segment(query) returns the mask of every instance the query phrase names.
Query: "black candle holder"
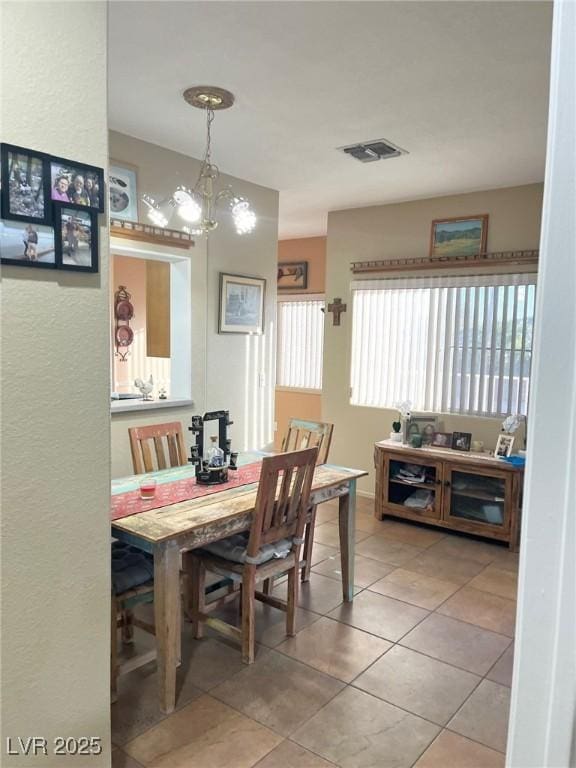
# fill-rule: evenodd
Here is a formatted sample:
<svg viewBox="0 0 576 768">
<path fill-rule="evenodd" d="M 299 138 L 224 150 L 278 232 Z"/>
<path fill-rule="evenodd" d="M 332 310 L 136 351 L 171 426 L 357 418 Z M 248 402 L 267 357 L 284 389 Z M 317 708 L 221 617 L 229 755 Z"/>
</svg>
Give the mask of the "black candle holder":
<svg viewBox="0 0 576 768">
<path fill-rule="evenodd" d="M 228 427 L 234 423 L 230 419 L 229 411 L 220 410 L 205 413 L 204 416 L 196 415 L 192 417 L 189 430 L 195 434 L 195 443 L 191 448 L 191 457 L 187 460 L 195 466 L 195 475 L 197 483 L 207 485 L 227 483 L 229 470 L 236 470 L 238 453 L 231 453 L 231 440 L 228 436 Z M 223 466 L 210 467 L 208 462 L 204 457 L 204 434 L 205 422 L 218 420 L 218 444 L 224 455 L 224 462 Z"/>
</svg>

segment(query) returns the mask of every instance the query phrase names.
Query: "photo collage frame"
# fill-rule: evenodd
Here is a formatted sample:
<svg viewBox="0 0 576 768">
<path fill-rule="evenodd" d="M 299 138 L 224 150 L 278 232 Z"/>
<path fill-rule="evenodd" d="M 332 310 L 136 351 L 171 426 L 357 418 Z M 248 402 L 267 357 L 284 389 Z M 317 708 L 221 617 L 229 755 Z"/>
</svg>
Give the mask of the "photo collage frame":
<svg viewBox="0 0 576 768">
<path fill-rule="evenodd" d="M 99 272 L 98 236 L 98 215 L 104 212 L 105 186 L 103 169 L 83 163 L 4 143 L 0 147 L 0 261 L 5 264 L 27 267 L 58 269 L 92 273 Z"/>
</svg>

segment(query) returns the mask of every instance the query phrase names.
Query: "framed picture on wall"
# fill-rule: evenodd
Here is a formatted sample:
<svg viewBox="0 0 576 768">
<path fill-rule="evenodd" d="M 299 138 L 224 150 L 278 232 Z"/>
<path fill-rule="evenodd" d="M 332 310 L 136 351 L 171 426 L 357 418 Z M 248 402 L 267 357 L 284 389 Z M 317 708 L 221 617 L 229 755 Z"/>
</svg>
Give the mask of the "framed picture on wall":
<svg viewBox="0 0 576 768">
<path fill-rule="evenodd" d="M 486 252 L 488 220 L 488 214 L 439 220 L 433 220 L 432 225 L 430 247 L 430 257 L 440 259 L 452 257 L 473 257 Z"/>
<path fill-rule="evenodd" d="M 50 196 L 53 201 L 60 203 L 67 203 L 93 209 L 100 213 L 104 212 L 104 196 L 105 190 L 103 169 L 62 158 L 50 157 Z"/>
<path fill-rule="evenodd" d="M 50 203 L 50 173 L 48 156 L 36 151 L 3 143 L 0 148 L 1 176 L 1 215 L 3 219 L 25 222 L 37 225 L 49 225 L 52 220 L 52 207 Z"/>
<path fill-rule="evenodd" d="M 136 169 L 114 164 L 109 166 L 109 186 L 110 208 L 110 217 L 122 220 L 136 222 L 138 221 L 138 209 L 137 178 Z"/>
<path fill-rule="evenodd" d="M 254 334 L 262 334 L 264 330 L 264 306 L 266 279 L 260 278 L 220 273 L 219 333 Z"/>
<path fill-rule="evenodd" d="M 302 262 L 295 262 L 279 263 L 278 266 L 277 288 L 280 290 L 306 290 L 308 286 L 308 262 L 304 261 Z"/>
<path fill-rule="evenodd" d="M 54 228 L 48 226 L 23 222 L 9 221 L 0 221 L 0 261 L 4 264 L 33 267 L 56 268 Z"/>
<path fill-rule="evenodd" d="M 90 209 L 82 205 L 74 205 L 62 203 L 55 207 L 55 242 L 56 266 L 60 269 L 85 272 L 98 272 L 98 220 L 96 211 Z"/>
</svg>

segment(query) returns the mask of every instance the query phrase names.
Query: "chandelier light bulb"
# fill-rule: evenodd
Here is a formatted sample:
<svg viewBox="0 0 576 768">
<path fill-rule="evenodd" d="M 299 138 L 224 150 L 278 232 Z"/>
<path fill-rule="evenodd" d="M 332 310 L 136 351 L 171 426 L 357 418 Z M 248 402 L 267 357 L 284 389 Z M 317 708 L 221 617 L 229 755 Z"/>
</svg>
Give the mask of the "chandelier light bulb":
<svg viewBox="0 0 576 768">
<path fill-rule="evenodd" d="M 173 199 L 176 206 L 185 205 L 193 200 L 193 195 L 192 191 L 184 187 L 178 186 L 173 195 Z"/>
<path fill-rule="evenodd" d="M 147 212 L 147 217 L 154 225 L 163 228 L 167 227 L 168 219 L 165 214 L 161 211 L 158 203 L 149 195 L 144 195 L 142 199 L 148 209 Z"/>
<path fill-rule="evenodd" d="M 159 210 L 151 209 L 148 213 L 148 217 L 153 224 L 159 227 L 164 228 L 168 225 L 168 220 L 166 216 Z"/>
<path fill-rule="evenodd" d="M 192 200 L 190 202 L 180 205 L 177 209 L 178 214 L 184 221 L 192 223 L 198 222 L 201 218 L 202 214 L 202 210 L 199 204 L 196 201 Z"/>
<path fill-rule="evenodd" d="M 237 235 L 247 234 L 253 231 L 256 225 L 257 219 L 255 213 L 251 210 L 248 201 L 241 200 L 232 205 L 232 214 Z"/>
</svg>

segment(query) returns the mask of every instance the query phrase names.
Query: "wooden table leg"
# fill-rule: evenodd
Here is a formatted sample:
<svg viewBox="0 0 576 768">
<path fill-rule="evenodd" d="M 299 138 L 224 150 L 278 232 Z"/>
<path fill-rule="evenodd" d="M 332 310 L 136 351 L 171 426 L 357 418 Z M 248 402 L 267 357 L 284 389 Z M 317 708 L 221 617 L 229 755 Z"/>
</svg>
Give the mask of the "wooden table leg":
<svg viewBox="0 0 576 768">
<path fill-rule="evenodd" d="M 341 557 L 342 584 L 343 590 L 343 598 L 345 602 L 351 602 L 353 598 L 354 572 L 354 564 L 356 493 L 356 480 L 354 479 L 349 482 L 349 493 L 339 497 L 339 530 Z"/>
<path fill-rule="evenodd" d="M 157 544 L 154 551 L 154 601 L 157 655 L 157 665 L 159 684 L 160 708 L 166 715 L 175 709 L 176 689 L 176 669 L 179 661 L 180 649 L 180 611 L 179 568 L 180 560 L 178 548 L 173 541 Z"/>
</svg>

